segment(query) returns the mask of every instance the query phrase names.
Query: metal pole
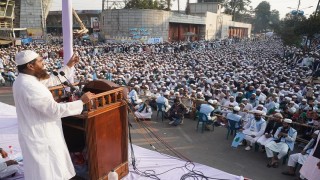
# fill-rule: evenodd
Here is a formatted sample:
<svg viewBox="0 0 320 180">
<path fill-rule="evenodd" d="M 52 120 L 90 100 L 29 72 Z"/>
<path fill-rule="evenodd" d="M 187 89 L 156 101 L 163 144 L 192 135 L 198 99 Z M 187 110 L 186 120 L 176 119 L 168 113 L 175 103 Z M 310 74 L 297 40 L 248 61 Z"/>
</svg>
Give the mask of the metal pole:
<svg viewBox="0 0 320 180">
<path fill-rule="evenodd" d="M 316 16 L 317 16 L 320 10 L 320 0 L 319 0 L 316 8 L 315 15 Z"/>
<path fill-rule="evenodd" d="M 62 0 L 62 16 L 63 34 L 63 46 L 64 64 L 66 65 L 70 59 L 73 53 L 73 44 L 72 46 L 73 40 L 72 28 L 73 23 L 72 12 L 72 0 Z"/>
</svg>

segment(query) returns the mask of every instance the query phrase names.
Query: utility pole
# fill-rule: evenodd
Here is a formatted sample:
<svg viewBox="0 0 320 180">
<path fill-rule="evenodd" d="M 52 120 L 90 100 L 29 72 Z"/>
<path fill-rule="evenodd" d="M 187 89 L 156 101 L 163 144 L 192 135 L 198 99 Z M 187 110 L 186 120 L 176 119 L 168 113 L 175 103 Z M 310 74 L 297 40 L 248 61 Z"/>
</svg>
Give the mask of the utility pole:
<svg viewBox="0 0 320 180">
<path fill-rule="evenodd" d="M 318 3 L 316 9 L 315 16 L 317 16 L 320 10 L 320 0 L 318 0 Z"/>
<path fill-rule="evenodd" d="M 297 14 L 298 12 L 300 7 L 301 1 L 302 0 L 299 0 L 297 10 Z"/>
</svg>

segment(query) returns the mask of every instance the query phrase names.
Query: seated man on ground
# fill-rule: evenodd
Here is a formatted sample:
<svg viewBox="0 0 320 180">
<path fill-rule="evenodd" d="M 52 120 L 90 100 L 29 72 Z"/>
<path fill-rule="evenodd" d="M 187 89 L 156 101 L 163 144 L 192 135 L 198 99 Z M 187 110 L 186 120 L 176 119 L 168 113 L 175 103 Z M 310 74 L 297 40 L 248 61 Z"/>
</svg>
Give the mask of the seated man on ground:
<svg viewBox="0 0 320 180">
<path fill-rule="evenodd" d="M 201 104 L 201 105 L 197 107 L 197 110 L 201 113 L 205 114 L 207 117 L 208 121 L 206 123 L 205 128 L 206 130 L 210 130 L 209 124 L 210 126 L 214 121 L 216 118 L 217 117 L 212 117 L 214 114 L 214 110 L 215 110 L 213 106 L 214 105 L 216 100 L 214 100 L 210 99 L 209 101 L 208 99 L 208 104 Z"/>
<path fill-rule="evenodd" d="M 18 162 L 17 162 L 13 160 L 5 160 L 3 159 L 8 157 L 8 153 L 1 148 L 0 149 L 0 179 L 2 179 L 6 177 L 13 176 L 18 172 Z"/>
<path fill-rule="evenodd" d="M 183 124 L 184 114 L 186 114 L 188 111 L 187 107 L 184 106 L 181 102 L 179 98 L 178 98 L 174 100 L 174 104 L 172 106 L 169 110 L 168 115 L 169 113 L 168 117 L 170 121 L 169 124 L 172 125 L 176 126 L 180 124 Z"/>
<path fill-rule="evenodd" d="M 262 136 L 265 131 L 266 127 L 266 122 L 262 117 L 263 112 L 259 110 L 255 110 L 254 113 L 254 118 L 249 119 L 242 129 L 242 131 L 245 135 L 245 138 L 244 138 L 247 142 L 248 146 L 244 149 L 247 150 L 251 150 L 252 147 L 257 140 Z"/>
<path fill-rule="evenodd" d="M 282 117 L 281 113 L 275 113 L 269 120 L 266 127 L 264 134 L 257 140 L 257 143 L 262 144 L 260 145 L 264 146 L 273 140 L 273 137 L 278 128 L 282 126 L 282 121 L 283 115 Z"/>
<path fill-rule="evenodd" d="M 146 102 L 143 102 L 143 104 L 141 100 L 138 100 L 137 103 L 141 103 L 139 104 L 135 107 L 136 111 L 135 112 L 135 116 L 136 116 L 140 119 L 144 120 L 146 119 L 150 120 L 152 115 L 152 110 L 150 105 L 149 104 L 149 100 L 144 101 Z"/>
<path fill-rule="evenodd" d="M 289 150 L 293 152 L 294 146 L 294 145 L 297 135 L 297 131 L 293 128 L 291 126 L 292 120 L 290 119 L 284 119 L 283 122 L 283 126 L 278 128 L 275 134 L 274 135 L 274 140 L 265 145 L 266 153 L 267 157 L 271 160 L 270 161 L 267 165 L 267 167 L 273 167 L 277 168 L 279 164 L 279 160 L 287 154 Z"/>
<path fill-rule="evenodd" d="M 295 168 L 297 164 L 303 165 L 307 158 L 314 148 L 316 144 L 318 135 L 319 135 L 319 130 L 317 130 L 313 133 L 312 138 L 309 142 L 300 153 L 291 154 L 289 157 L 288 163 L 288 167 L 289 167 L 288 171 L 282 172 L 282 174 L 291 176 L 295 176 Z M 300 179 L 304 179 L 305 178 L 301 175 L 300 174 Z"/>
</svg>

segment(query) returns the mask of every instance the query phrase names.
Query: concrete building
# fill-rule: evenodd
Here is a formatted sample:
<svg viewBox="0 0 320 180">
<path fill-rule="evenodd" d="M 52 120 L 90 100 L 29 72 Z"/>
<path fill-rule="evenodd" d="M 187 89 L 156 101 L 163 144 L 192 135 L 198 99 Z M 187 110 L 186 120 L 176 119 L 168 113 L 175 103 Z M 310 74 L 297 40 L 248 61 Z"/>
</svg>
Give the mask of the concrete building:
<svg viewBox="0 0 320 180">
<path fill-rule="evenodd" d="M 100 27 L 99 26 L 99 19 L 101 12 L 101 10 L 76 10 L 76 12 L 83 23 L 89 31 L 89 34 L 95 31 L 99 31 Z M 47 18 L 46 24 L 47 29 L 47 33 L 48 33 L 54 36 L 61 36 L 62 34 L 62 12 L 60 11 L 50 11 Z M 77 21 L 73 15 L 73 29 L 80 29 L 80 25 Z"/>
<path fill-rule="evenodd" d="M 110 9 L 104 10 L 101 14 L 100 22 L 102 35 L 106 38 L 113 39 L 135 40 L 146 41 L 150 38 L 161 38 L 165 41 L 194 40 L 203 40 L 218 39 L 230 37 L 237 37 L 241 38 L 250 37 L 251 31 L 251 24 L 248 24 L 232 21 L 232 16 L 221 13 L 221 4 L 213 2 L 201 2 L 197 3 L 190 3 L 190 15 L 160 10 L 140 9 Z"/>
</svg>

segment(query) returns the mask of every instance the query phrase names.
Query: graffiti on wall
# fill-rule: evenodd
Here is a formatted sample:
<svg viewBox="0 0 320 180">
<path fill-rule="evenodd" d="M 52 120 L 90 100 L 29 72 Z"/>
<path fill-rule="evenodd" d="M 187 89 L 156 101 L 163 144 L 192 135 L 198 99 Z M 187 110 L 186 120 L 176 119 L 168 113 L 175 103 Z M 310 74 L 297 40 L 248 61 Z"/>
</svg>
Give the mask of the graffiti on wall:
<svg viewBox="0 0 320 180">
<path fill-rule="evenodd" d="M 129 28 L 129 37 L 131 37 L 133 39 L 141 39 L 145 37 L 145 36 L 149 36 L 150 34 L 150 30 L 146 28 Z"/>
</svg>

